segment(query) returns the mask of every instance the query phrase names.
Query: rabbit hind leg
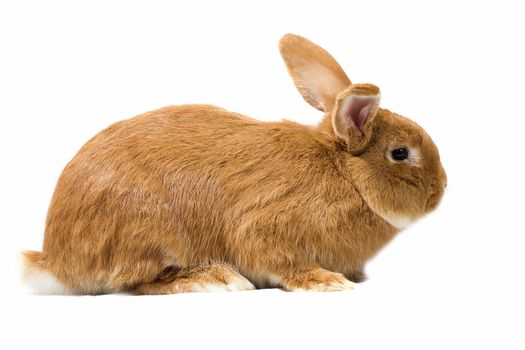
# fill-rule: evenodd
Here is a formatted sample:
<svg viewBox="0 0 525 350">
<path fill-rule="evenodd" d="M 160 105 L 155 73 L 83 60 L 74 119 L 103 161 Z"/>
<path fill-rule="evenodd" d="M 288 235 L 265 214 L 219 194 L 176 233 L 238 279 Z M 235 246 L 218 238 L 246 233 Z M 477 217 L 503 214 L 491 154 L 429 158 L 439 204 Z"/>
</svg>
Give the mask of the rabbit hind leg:
<svg viewBox="0 0 525 350">
<path fill-rule="evenodd" d="M 150 295 L 169 294 L 191 292 L 239 291 L 244 290 L 251 290 L 255 289 L 254 285 L 233 268 L 225 264 L 210 264 L 197 266 L 178 268 L 173 267 L 164 270 L 161 274 L 155 281 L 138 285 L 131 291 L 135 294 L 140 295 Z"/>
</svg>

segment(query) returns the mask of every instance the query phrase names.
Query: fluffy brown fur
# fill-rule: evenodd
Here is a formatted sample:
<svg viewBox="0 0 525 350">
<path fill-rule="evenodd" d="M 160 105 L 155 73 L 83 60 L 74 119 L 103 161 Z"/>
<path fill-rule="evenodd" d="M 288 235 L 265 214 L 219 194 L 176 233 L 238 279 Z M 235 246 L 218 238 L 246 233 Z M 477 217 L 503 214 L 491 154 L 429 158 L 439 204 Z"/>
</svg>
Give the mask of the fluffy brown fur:
<svg viewBox="0 0 525 350">
<path fill-rule="evenodd" d="M 291 122 L 262 122 L 209 105 L 170 106 L 113 124 L 87 142 L 64 170 L 58 181 L 48 214 L 43 252 L 25 252 L 28 279 L 41 272 L 49 273 L 71 293 L 94 294 L 128 290 L 141 294 L 159 294 L 205 290 L 242 290 L 260 286 L 279 286 L 287 290 L 350 290 L 353 284 L 344 278 L 363 280 L 362 265 L 399 232 L 398 222 L 413 221 L 436 207 L 442 195 L 446 180 L 437 149 L 427 134 L 413 122 L 379 107 L 379 89 L 372 85 L 352 85 L 336 61 L 325 51 L 304 38 L 288 34 L 280 41 L 280 48 L 290 73 L 304 97 L 313 106 L 325 112 L 325 118 L 319 127 L 309 127 Z M 389 152 L 395 147 L 408 147 L 415 157 L 400 163 L 389 159 Z"/>
</svg>

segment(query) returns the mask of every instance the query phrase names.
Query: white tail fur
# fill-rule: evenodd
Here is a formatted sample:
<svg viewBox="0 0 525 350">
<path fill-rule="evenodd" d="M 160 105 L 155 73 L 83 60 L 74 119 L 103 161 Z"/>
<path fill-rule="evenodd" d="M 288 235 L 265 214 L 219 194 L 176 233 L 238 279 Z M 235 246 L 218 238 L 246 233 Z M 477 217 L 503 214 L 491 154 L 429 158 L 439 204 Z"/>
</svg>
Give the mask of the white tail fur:
<svg viewBox="0 0 525 350">
<path fill-rule="evenodd" d="M 33 251 L 23 252 L 23 276 L 22 276 L 24 284 L 35 294 L 50 295 L 55 295 L 72 294 L 72 292 L 66 287 L 50 272 L 45 269 L 45 262 L 42 256 L 42 253 Z"/>
</svg>

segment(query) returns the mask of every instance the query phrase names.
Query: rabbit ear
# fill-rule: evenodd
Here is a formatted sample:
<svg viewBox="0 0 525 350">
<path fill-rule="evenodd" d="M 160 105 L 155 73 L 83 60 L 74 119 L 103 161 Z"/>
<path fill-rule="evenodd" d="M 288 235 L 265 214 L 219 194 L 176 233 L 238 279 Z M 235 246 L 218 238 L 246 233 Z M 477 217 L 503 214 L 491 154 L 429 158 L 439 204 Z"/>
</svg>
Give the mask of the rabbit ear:
<svg viewBox="0 0 525 350">
<path fill-rule="evenodd" d="M 371 125 L 379 109 L 380 95 L 379 88 L 370 84 L 357 84 L 351 86 L 337 96 L 336 104 L 332 113 L 332 121 L 335 134 L 346 142 L 350 151 L 358 152 L 370 139 L 372 132 Z"/>
<path fill-rule="evenodd" d="M 306 101 L 314 107 L 324 112 L 330 112 L 334 106 L 337 95 L 351 84 L 350 80 L 336 61 L 327 51 L 308 40 L 300 36 L 288 34 L 281 38 L 279 45 L 280 51 L 288 69 L 289 73 L 298 89 Z"/>
</svg>

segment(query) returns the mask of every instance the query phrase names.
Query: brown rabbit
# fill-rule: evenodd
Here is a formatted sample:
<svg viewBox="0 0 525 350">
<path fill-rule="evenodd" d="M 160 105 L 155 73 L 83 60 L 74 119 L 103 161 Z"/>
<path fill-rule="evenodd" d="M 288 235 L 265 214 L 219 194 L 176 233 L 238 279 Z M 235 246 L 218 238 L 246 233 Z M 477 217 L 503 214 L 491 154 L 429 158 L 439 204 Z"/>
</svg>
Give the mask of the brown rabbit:
<svg viewBox="0 0 525 350">
<path fill-rule="evenodd" d="M 209 105 L 170 106 L 113 124 L 88 141 L 64 170 L 58 181 L 47 218 L 43 252 L 25 252 L 25 278 L 40 293 L 94 294 L 129 291 L 139 294 L 164 294 L 193 291 L 244 290 L 275 285 L 289 291 L 332 291 L 353 289 L 352 280 L 363 279 L 362 266 L 401 229 L 437 206 L 447 182 L 436 147 L 428 135 L 414 122 L 379 107 L 379 88 L 368 84 L 352 84 L 339 65 L 326 51 L 304 38 L 289 34 L 280 39 L 280 50 L 295 84 L 307 102 L 326 114 L 318 128 L 290 122 L 262 122 Z"/>
</svg>

